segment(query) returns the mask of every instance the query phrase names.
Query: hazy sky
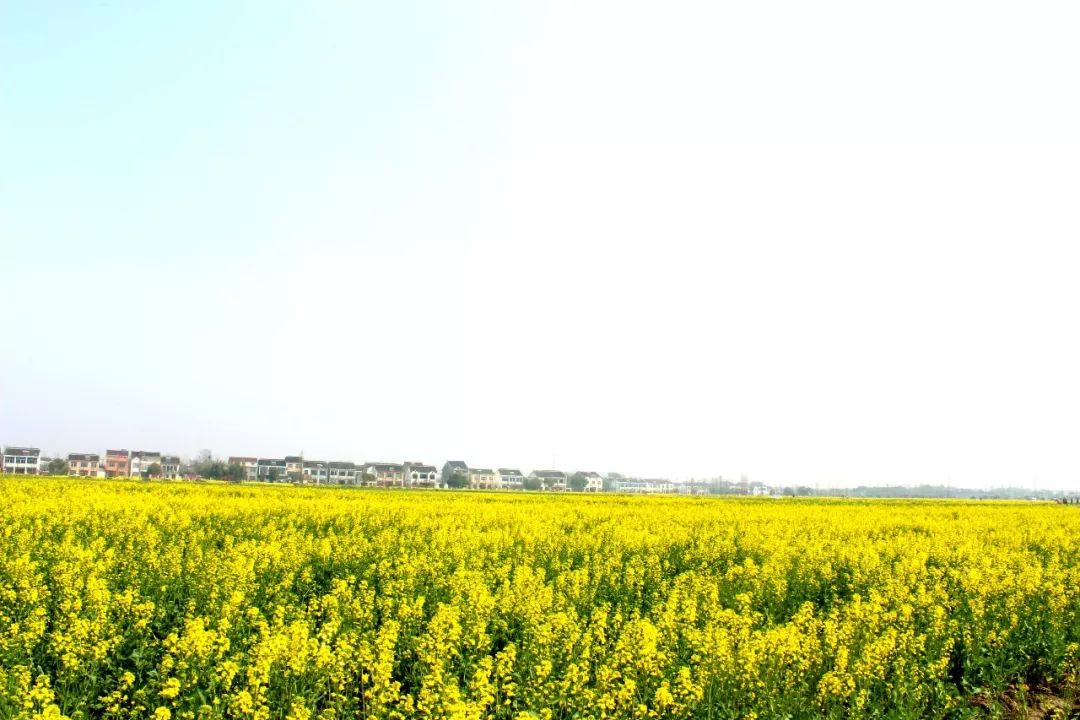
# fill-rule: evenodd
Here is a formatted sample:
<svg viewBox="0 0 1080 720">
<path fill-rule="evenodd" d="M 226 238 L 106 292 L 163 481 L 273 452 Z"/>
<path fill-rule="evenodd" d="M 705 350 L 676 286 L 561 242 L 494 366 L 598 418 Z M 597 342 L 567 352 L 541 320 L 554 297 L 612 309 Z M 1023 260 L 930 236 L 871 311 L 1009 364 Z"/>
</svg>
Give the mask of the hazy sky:
<svg viewBox="0 0 1080 720">
<path fill-rule="evenodd" d="M 277 456 L 298 452 L 323 459 L 465 461 L 475 465 L 550 466 L 678 477 L 745 474 L 765 482 L 847 484 L 919 481 L 1080 488 L 1080 92 L 1080 6 L 1073 2 L 489 2 L 4 2 L 0 7 L 0 417 L 0 444 L 35 444 L 48 451 L 99 451 L 114 447 Z"/>
</svg>

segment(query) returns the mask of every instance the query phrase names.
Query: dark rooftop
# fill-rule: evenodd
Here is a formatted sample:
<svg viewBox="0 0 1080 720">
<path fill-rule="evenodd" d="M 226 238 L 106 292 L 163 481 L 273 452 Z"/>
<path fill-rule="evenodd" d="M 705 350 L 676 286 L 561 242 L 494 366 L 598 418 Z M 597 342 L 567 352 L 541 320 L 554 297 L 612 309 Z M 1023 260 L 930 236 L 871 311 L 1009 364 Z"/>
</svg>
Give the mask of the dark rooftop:
<svg viewBox="0 0 1080 720">
<path fill-rule="evenodd" d="M 14 456 L 40 456 L 40 451 L 38 448 L 20 447 L 9 446 L 4 448 L 4 454 Z"/>
<path fill-rule="evenodd" d="M 539 478 L 565 478 L 566 474 L 562 471 L 548 470 L 534 470 L 532 475 Z"/>
</svg>

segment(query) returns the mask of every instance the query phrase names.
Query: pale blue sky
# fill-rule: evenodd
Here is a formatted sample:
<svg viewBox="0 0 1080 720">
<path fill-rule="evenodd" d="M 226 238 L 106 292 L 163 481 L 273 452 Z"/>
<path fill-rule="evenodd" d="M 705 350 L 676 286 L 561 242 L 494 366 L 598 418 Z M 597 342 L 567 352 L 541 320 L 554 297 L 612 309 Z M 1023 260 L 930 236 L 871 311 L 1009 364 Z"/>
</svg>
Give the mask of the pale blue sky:
<svg viewBox="0 0 1080 720">
<path fill-rule="evenodd" d="M 1079 350 L 1073 337 L 1077 291 L 1080 98 L 1073 92 L 1078 11 L 1072 3 L 913 2 L 891 8 L 861 3 L 461 2 L 449 3 L 1 3 L 0 11 L 0 262 L 6 335 L 0 354 L 0 443 L 41 445 L 46 451 L 94 451 L 113 446 L 271 456 L 301 451 L 326 459 L 461 459 L 480 465 L 560 466 L 679 477 L 742 473 L 771 482 L 936 482 L 1080 486 Z"/>
</svg>

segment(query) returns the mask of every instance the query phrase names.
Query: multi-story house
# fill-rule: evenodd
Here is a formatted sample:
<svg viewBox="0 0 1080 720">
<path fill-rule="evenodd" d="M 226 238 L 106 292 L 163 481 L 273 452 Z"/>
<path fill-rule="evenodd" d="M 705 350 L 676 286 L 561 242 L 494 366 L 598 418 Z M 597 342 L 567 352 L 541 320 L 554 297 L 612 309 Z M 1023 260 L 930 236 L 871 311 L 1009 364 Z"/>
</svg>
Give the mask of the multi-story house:
<svg viewBox="0 0 1080 720">
<path fill-rule="evenodd" d="M 281 478 L 282 480 L 289 479 L 296 481 L 303 481 L 304 460 L 302 456 L 287 456 L 284 458 L 285 464 L 285 475 Z"/>
<path fill-rule="evenodd" d="M 372 476 L 375 485 L 385 487 L 399 487 L 404 485 L 404 468 L 402 464 L 388 463 L 369 463 L 364 469 L 366 474 Z"/>
<path fill-rule="evenodd" d="M 180 470 L 181 462 L 179 456 L 162 456 L 161 461 L 161 477 L 168 479 L 176 479 L 180 478 Z"/>
<path fill-rule="evenodd" d="M 284 481 L 288 479 L 286 460 L 282 459 L 268 459 L 260 458 L 257 462 L 257 478 L 262 481 Z"/>
<path fill-rule="evenodd" d="M 502 487 L 506 489 L 522 489 L 524 482 L 524 477 L 519 470 L 510 468 L 498 468 L 497 471 L 499 477 L 499 481 Z"/>
<path fill-rule="evenodd" d="M 158 465 L 156 475 L 160 475 L 162 457 L 160 453 L 155 451 L 131 451 L 130 475 L 133 477 L 141 477 L 146 478 L 151 477 L 151 466 Z"/>
<path fill-rule="evenodd" d="M 441 483 L 444 487 L 450 485 L 450 481 L 453 476 L 458 476 L 466 480 L 468 476 L 468 465 L 463 461 L 447 461 L 444 465 L 441 472 Z"/>
<path fill-rule="evenodd" d="M 126 450 L 107 450 L 104 462 L 104 469 L 107 477 L 127 477 L 130 473 L 130 453 Z"/>
<path fill-rule="evenodd" d="M 599 492 L 603 490 L 603 478 L 598 473 L 589 471 L 578 471 L 573 477 L 585 480 L 583 491 L 588 492 Z"/>
<path fill-rule="evenodd" d="M 328 481 L 333 484 L 353 485 L 357 483 L 359 471 L 355 463 L 342 461 L 333 461 L 328 463 Z"/>
<path fill-rule="evenodd" d="M 40 471 L 39 467 L 41 456 L 40 449 L 35 448 L 9 446 L 4 448 L 2 466 L 3 472 L 8 474 L 37 475 Z"/>
<path fill-rule="evenodd" d="M 85 453 L 69 453 L 67 457 L 68 474 L 72 476 L 83 477 L 93 477 L 97 476 L 101 465 L 99 454 Z"/>
<path fill-rule="evenodd" d="M 244 470 L 244 479 L 248 481 L 253 481 L 258 479 L 258 459 L 254 457 L 236 456 L 230 456 L 228 459 L 228 465 L 238 465 Z"/>
<path fill-rule="evenodd" d="M 530 476 L 540 481 L 542 489 L 549 490 L 565 490 L 567 486 L 567 476 L 565 472 L 553 470 L 534 470 Z"/>
<path fill-rule="evenodd" d="M 436 487 L 438 483 L 439 475 L 438 469 L 434 466 L 418 462 L 406 462 L 404 465 L 404 474 L 407 485 L 418 487 Z"/>
<path fill-rule="evenodd" d="M 644 494 L 669 493 L 674 491 L 674 486 L 670 481 L 653 479 L 620 479 L 615 482 L 615 487 L 616 491 L 625 493 Z"/>
<path fill-rule="evenodd" d="M 468 470 L 469 484 L 469 488 L 474 489 L 496 489 L 501 486 L 499 481 L 499 477 L 494 470 L 487 468 L 472 468 Z"/>
<path fill-rule="evenodd" d="M 317 484 L 326 484 L 328 481 L 328 463 L 323 461 L 304 461 L 302 466 L 303 480 L 305 482 Z"/>
</svg>

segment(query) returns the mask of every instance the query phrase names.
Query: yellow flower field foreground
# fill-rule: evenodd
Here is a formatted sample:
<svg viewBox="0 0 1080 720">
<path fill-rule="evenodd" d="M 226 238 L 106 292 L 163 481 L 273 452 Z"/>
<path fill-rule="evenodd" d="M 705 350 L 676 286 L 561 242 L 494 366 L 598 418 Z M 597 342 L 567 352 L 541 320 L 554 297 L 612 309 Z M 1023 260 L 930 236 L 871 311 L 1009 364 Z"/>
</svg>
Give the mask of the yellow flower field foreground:
<svg viewBox="0 0 1080 720">
<path fill-rule="evenodd" d="M 971 697 L 993 698 L 1024 683 L 1070 683 L 1080 655 L 1080 511 L 1052 504 L 679 498 L 498 494 L 0 478 L 0 718 L 405 718 L 662 718 L 963 717 L 994 711 Z"/>
</svg>

